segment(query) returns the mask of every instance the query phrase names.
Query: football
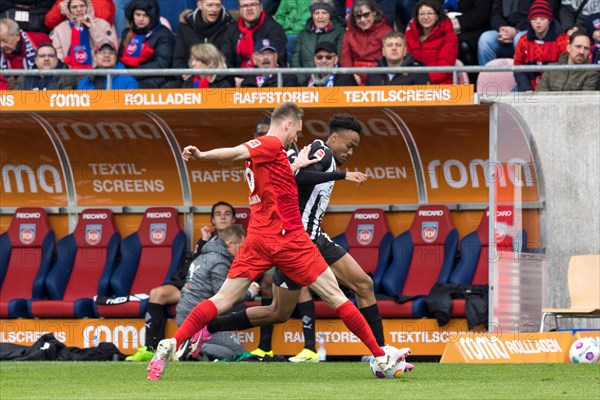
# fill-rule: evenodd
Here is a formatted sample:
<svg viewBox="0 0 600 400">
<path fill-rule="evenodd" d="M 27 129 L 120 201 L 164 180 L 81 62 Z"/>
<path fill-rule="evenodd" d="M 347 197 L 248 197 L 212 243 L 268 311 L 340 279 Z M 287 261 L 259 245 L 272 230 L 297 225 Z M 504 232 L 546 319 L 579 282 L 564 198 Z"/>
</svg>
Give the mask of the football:
<svg viewBox="0 0 600 400">
<path fill-rule="evenodd" d="M 372 372 L 373 376 L 379 379 L 391 379 L 400 377 L 404 373 L 406 365 L 406 362 L 403 360 L 398 361 L 394 367 L 390 370 L 386 372 L 382 371 L 381 369 L 375 360 L 374 356 L 371 356 L 369 360 L 369 364 L 371 372 Z M 387 346 L 384 346 L 383 349 L 385 350 Z"/>
<path fill-rule="evenodd" d="M 570 358 L 573 363 L 596 363 L 600 356 L 600 349 L 597 342 L 594 339 L 587 337 L 576 340 L 571 346 L 570 351 Z"/>
</svg>

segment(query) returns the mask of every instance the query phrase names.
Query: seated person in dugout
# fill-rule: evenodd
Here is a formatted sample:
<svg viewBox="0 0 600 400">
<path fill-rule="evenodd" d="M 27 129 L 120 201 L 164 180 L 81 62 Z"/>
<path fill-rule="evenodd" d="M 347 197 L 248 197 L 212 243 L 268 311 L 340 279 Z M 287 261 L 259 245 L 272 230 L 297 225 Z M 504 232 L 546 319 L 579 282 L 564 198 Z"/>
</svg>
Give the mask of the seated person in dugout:
<svg viewBox="0 0 600 400">
<path fill-rule="evenodd" d="M 178 269 L 170 278 L 170 282 L 152 289 L 150 293 L 149 303 L 145 317 L 146 323 L 146 328 L 145 345 L 139 348 L 135 354 L 126 358 L 126 361 L 149 361 L 153 356 L 157 345 L 164 337 L 167 318 L 167 307 L 180 302 L 181 290 L 185 283 L 190 264 L 189 259 L 182 263 Z M 235 221 L 235 212 L 233 206 L 227 202 L 220 201 L 213 205 L 211 211 L 211 222 L 215 229 L 216 235 L 220 235 L 220 232 L 232 226 Z M 200 256 L 202 248 L 210 241 L 216 239 L 208 226 L 201 227 L 201 237 L 198 241 L 191 260 L 194 260 Z"/>
</svg>

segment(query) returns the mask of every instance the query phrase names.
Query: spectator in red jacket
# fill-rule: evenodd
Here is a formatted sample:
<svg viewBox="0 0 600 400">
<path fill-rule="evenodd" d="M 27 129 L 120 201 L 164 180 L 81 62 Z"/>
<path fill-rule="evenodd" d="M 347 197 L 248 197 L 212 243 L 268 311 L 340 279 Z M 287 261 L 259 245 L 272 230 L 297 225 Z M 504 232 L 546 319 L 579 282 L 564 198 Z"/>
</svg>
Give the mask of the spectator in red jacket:
<svg viewBox="0 0 600 400">
<path fill-rule="evenodd" d="M 419 0 L 415 6 L 413 14 L 413 19 L 409 24 L 406 33 L 407 51 L 412 54 L 414 58 L 428 66 L 455 66 L 458 53 L 458 37 L 454 31 L 452 23 L 443 10 L 441 2 L 434 0 Z M 429 75 L 431 84 L 453 84 L 452 73 L 430 73 Z"/>
<path fill-rule="evenodd" d="M 387 23 L 379 6 L 372 0 L 355 0 L 353 4 L 349 22 L 350 26 L 344 36 L 342 43 L 342 49 L 340 57 L 340 65 L 343 67 L 373 67 L 378 65 L 378 60 L 382 57 L 381 44 L 384 36 L 389 32 L 394 30 Z M 366 78 L 366 74 L 355 74 L 354 76 L 358 85 L 364 85 Z"/>
<path fill-rule="evenodd" d="M 515 49 L 514 61 L 514 65 L 543 65 L 557 62 L 561 54 L 567 51 L 568 36 L 562 32 L 562 28 L 558 22 L 554 20 L 551 5 L 545 0 L 535 0 L 530 9 L 528 17 L 529 23 L 527 34 L 522 36 L 519 40 Z M 531 91 L 536 90 L 539 78 L 541 77 L 541 72 L 516 72 L 514 73 L 517 84 L 518 91 Z"/>
<path fill-rule="evenodd" d="M 35 56 L 38 46 L 44 43 L 50 42 L 48 35 L 40 32 L 26 32 L 20 29 L 16 21 L 9 19 L 0 19 L 0 69 L 32 69 L 35 65 Z M 14 78 L 10 77 L 0 86 L 5 88 L 10 87 L 14 84 Z"/>
<path fill-rule="evenodd" d="M 56 0 L 56 1 L 45 17 L 44 21 L 47 28 L 51 30 L 55 28 L 59 24 L 66 19 L 66 2 L 63 0 Z M 114 25 L 115 7 L 113 0 L 94 0 L 92 3 L 95 17 L 105 19 L 109 24 Z M 62 12 L 61 7 L 63 7 Z"/>
</svg>

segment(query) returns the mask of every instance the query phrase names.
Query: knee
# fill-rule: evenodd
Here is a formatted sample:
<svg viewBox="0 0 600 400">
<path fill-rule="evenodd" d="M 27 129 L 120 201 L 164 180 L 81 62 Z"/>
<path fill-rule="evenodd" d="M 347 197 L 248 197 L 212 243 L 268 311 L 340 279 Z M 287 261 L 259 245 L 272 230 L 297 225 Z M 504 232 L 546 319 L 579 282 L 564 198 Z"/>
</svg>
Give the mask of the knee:
<svg viewBox="0 0 600 400">
<path fill-rule="evenodd" d="M 496 31 L 495 30 L 491 30 L 483 33 L 479 38 L 478 43 L 478 47 L 481 48 L 489 48 L 492 44 L 493 43 L 497 41 L 498 35 Z"/>
<path fill-rule="evenodd" d="M 163 286 L 153 288 L 150 292 L 149 296 L 149 302 L 152 303 L 164 305 L 166 302 L 166 296 Z"/>
<path fill-rule="evenodd" d="M 288 321 L 293 311 L 293 309 L 286 309 L 275 306 L 272 311 L 271 315 L 272 321 L 273 324 L 282 323 Z"/>
<path fill-rule="evenodd" d="M 372 296 L 373 294 L 373 290 L 374 288 L 372 279 L 367 275 L 365 274 L 363 278 L 364 279 L 362 279 L 356 283 L 356 292 L 359 297 L 363 297 Z"/>
</svg>

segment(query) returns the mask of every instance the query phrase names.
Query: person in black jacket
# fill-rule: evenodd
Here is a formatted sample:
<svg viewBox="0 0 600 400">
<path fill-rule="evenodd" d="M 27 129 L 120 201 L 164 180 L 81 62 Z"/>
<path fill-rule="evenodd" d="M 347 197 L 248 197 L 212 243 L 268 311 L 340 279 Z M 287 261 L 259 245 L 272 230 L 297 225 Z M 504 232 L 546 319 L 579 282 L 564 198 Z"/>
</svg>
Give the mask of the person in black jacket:
<svg viewBox="0 0 600 400">
<path fill-rule="evenodd" d="M 195 69 L 226 69 L 227 67 L 223 55 L 213 44 L 207 43 L 203 43 L 192 46 L 189 67 Z M 199 74 L 201 75 L 192 76 L 183 83 L 183 88 L 228 88 L 235 87 L 235 82 L 233 76 L 229 75 L 211 75 Z"/>
<path fill-rule="evenodd" d="M 278 50 L 269 39 L 259 39 L 254 41 L 255 48 L 253 55 L 253 61 L 255 68 L 279 68 L 278 59 Z M 278 87 L 278 79 L 276 74 L 270 74 L 266 75 L 258 74 L 245 76 L 241 83 L 241 87 Z M 283 74 L 283 87 L 293 87 L 298 86 L 298 81 L 296 75 L 292 74 Z"/>
<path fill-rule="evenodd" d="M 175 37 L 168 28 L 160 24 L 160 10 L 157 0 L 132 0 L 126 5 L 125 16 L 131 26 L 123 31 L 118 53 L 118 60 L 129 69 L 166 69 L 171 67 Z M 137 76 L 137 80 L 140 88 L 162 88 L 167 80 L 166 76 Z"/>
<path fill-rule="evenodd" d="M 308 79 L 301 86 L 313 87 L 352 86 L 356 86 L 356 81 L 352 75 L 332 73 L 334 74 L 326 73 L 324 74 L 311 74 Z M 339 57 L 337 53 L 337 48 L 335 44 L 327 41 L 321 41 L 315 47 L 314 58 L 315 68 L 334 68 L 338 66 Z"/>
<path fill-rule="evenodd" d="M 477 50 L 477 42 L 482 33 L 490 29 L 490 17 L 492 0 L 472 0 L 450 1 L 446 0 L 445 5 L 449 7 L 447 14 L 451 21 L 455 32 L 458 36 L 459 42 L 459 54 L 458 58 L 466 65 L 478 65 Z"/>
<path fill-rule="evenodd" d="M 422 63 L 414 59 L 410 53 L 407 53 L 406 46 L 406 41 L 404 35 L 399 32 L 390 32 L 382 39 L 382 58 L 379 62 L 379 67 L 398 67 L 425 66 Z M 367 75 L 366 86 L 391 85 L 423 85 L 429 83 L 429 74 L 425 73 L 400 73 L 396 74 L 380 73 Z"/>
<path fill-rule="evenodd" d="M 186 10 L 181 13 L 180 18 L 180 23 L 177 32 L 172 64 L 173 68 L 187 68 L 190 60 L 190 52 L 193 45 L 201 43 L 212 43 L 220 50 L 222 46 L 225 32 L 228 26 L 233 23 L 233 19 L 222 5 L 221 0 L 198 0 L 198 7 L 194 10 Z M 186 82 L 190 76 L 186 75 L 182 77 Z"/>
<path fill-rule="evenodd" d="M 14 88 L 17 90 L 72 90 L 77 88 L 77 78 L 73 76 L 45 75 L 43 76 L 30 76 L 20 75 L 17 80 Z M 69 69 L 69 66 L 58 60 L 56 50 L 51 43 L 43 43 L 36 49 L 35 60 L 35 64 L 32 69 L 44 70 L 53 69 L 59 70 L 64 69 Z"/>
<path fill-rule="evenodd" d="M 239 0 L 240 18 L 236 24 L 230 25 L 225 33 L 224 41 L 221 50 L 226 59 L 227 65 L 231 68 L 254 68 L 254 59 L 253 55 L 255 47 L 254 40 L 263 38 L 268 39 L 277 50 L 278 61 L 281 66 L 286 66 L 286 57 L 287 39 L 283 27 L 279 24 L 269 15 L 263 11 L 261 1 L 259 0 Z"/>
</svg>

